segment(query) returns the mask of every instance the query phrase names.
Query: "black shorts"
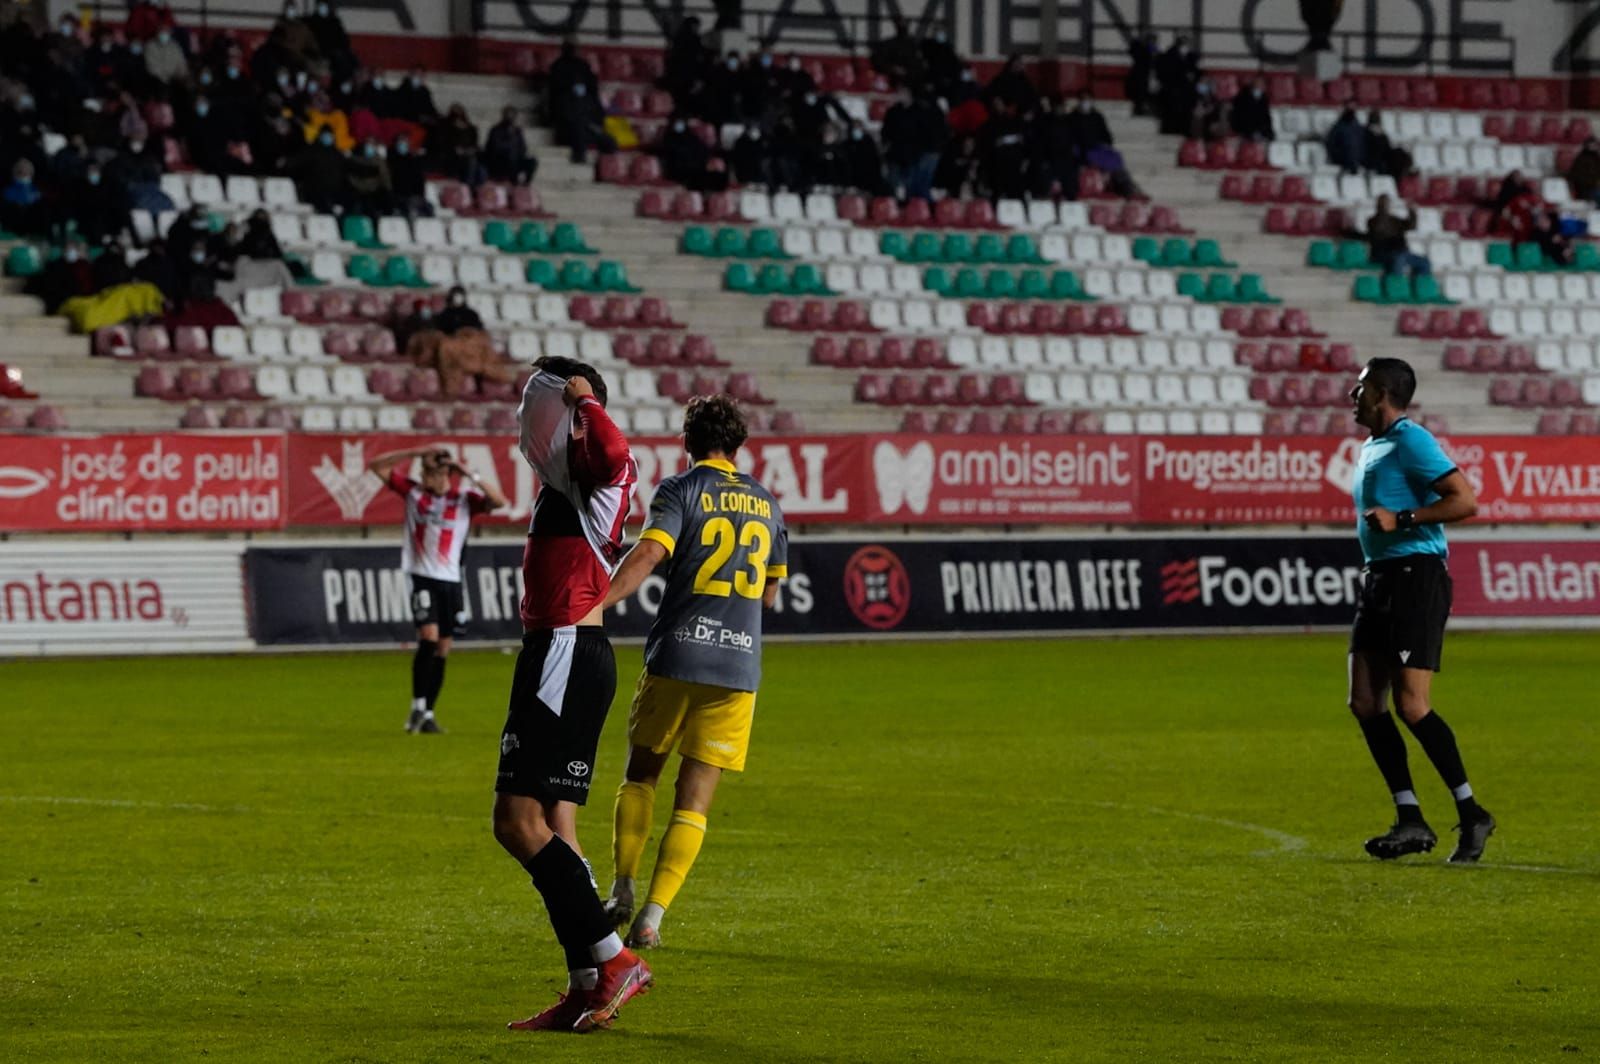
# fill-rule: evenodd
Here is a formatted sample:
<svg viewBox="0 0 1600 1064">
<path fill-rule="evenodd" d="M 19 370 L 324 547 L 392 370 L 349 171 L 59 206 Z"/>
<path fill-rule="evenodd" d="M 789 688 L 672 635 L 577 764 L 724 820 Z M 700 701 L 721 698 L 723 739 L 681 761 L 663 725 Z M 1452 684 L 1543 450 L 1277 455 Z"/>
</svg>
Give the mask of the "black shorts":
<svg viewBox="0 0 1600 1064">
<path fill-rule="evenodd" d="M 1431 555 L 1415 555 L 1372 563 L 1364 570 L 1361 595 L 1352 629 L 1349 650 L 1379 657 L 1394 666 L 1440 671 L 1444 633 L 1452 602 L 1452 583 L 1444 559 Z"/>
<path fill-rule="evenodd" d="M 614 653 L 602 626 L 525 632 L 515 670 L 506 723 L 501 738 L 497 793 L 586 804 L 600 735 L 616 691 L 617 675 Z"/>
<path fill-rule="evenodd" d="M 411 602 L 414 623 L 419 627 L 429 624 L 438 625 L 440 637 L 453 638 L 460 636 L 465 630 L 466 617 L 462 584 L 418 575 L 410 575 L 412 589 Z"/>
</svg>

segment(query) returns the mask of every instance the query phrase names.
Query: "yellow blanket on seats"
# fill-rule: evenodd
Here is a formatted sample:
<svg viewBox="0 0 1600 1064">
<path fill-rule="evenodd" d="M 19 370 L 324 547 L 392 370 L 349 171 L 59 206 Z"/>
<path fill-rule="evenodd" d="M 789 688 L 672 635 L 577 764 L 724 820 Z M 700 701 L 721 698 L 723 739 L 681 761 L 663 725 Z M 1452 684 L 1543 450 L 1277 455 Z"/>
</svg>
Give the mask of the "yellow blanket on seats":
<svg viewBox="0 0 1600 1064">
<path fill-rule="evenodd" d="M 114 286 L 91 296 L 74 297 L 64 302 L 57 313 L 68 318 L 77 333 L 90 333 L 99 328 L 118 324 L 131 318 L 161 316 L 164 308 L 164 299 L 159 288 L 149 283 L 140 282 Z"/>
</svg>

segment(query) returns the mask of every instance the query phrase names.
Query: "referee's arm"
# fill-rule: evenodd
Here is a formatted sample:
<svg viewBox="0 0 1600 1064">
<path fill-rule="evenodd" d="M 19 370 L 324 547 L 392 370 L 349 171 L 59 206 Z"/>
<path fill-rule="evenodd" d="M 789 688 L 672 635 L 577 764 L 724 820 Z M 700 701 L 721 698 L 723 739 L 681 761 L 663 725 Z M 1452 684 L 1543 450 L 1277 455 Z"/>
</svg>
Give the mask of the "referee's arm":
<svg viewBox="0 0 1600 1064">
<path fill-rule="evenodd" d="M 1411 516 L 1406 525 L 1449 524 L 1473 517 L 1477 511 L 1477 501 L 1472 485 L 1458 469 L 1449 472 L 1432 483 L 1431 490 L 1441 497 L 1436 501 L 1413 511 L 1401 511 Z M 1377 506 L 1367 511 L 1366 518 L 1382 532 L 1393 532 L 1402 525 L 1401 515 Z"/>
</svg>

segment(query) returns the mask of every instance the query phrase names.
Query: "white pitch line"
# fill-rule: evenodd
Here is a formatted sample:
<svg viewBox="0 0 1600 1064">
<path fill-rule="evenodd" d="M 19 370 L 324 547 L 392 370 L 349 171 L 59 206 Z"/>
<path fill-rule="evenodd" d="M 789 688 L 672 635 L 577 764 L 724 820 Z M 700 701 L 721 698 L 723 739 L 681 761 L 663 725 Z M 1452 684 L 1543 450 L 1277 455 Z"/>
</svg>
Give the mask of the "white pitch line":
<svg viewBox="0 0 1600 1064">
<path fill-rule="evenodd" d="M 1136 806 L 1105 801 L 1097 801 L 1088 803 L 1098 807 L 1173 817 L 1242 830 L 1263 836 L 1277 844 L 1275 850 L 1257 851 L 1262 854 L 1299 853 L 1308 849 L 1310 844 L 1307 839 L 1263 825 L 1186 811 L 1144 806 Z"/>
</svg>

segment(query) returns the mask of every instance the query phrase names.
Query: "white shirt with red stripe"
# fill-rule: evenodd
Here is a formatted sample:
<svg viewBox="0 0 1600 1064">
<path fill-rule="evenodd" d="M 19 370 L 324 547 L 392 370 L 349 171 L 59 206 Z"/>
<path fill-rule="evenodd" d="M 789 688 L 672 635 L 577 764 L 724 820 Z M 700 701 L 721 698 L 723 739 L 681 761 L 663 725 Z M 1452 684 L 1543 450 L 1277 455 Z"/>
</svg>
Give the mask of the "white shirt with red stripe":
<svg viewBox="0 0 1600 1064">
<path fill-rule="evenodd" d="M 409 574 L 458 584 L 461 580 L 461 558 L 473 517 L 488 510 L 487 496 L 475 489 L 454 487 L 442 494 L 434 494 L 397 469 L 385 480 L 385 485 L 404 498 L 406 530 L 402 553 L 402 568 Z"/>
<path fill-rule="evenodd" d="M 596 398 L 586 397 L 569 410 L 561 396 L 566 382 L 551 374 L 538 373 L 527 383 L 519 412 L 522 452 L 539 477 L 542 485 L 536 499 L 523 561 L 524 589 L 520 615 L 525 630 L 558 629 L 575 624 L 602 602 L 610 587 L 611 574 L 623 555 L 623 528 L 638 475 L 637 463 L 623 435 Z"/>
</svg>

